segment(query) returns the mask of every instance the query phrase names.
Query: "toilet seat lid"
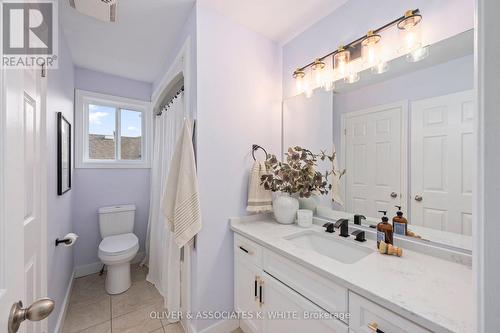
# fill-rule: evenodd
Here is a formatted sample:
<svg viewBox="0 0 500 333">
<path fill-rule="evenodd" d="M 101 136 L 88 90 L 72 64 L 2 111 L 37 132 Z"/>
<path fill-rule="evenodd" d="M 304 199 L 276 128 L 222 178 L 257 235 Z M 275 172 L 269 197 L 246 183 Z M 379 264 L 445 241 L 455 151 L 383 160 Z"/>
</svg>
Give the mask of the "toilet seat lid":
<svg viewBox="0 0 500 333">
<path fill-rule="evenodd" d="M 104 238 L 101 242 L 99 246 L 99 250 L 104 253 L 110 255 L 118 255 L 128 251 L 139 245 L 138 244 L 138 239 L 136 235 L 132 233 L 123 234 L 110 236 Z"/>
</svg>

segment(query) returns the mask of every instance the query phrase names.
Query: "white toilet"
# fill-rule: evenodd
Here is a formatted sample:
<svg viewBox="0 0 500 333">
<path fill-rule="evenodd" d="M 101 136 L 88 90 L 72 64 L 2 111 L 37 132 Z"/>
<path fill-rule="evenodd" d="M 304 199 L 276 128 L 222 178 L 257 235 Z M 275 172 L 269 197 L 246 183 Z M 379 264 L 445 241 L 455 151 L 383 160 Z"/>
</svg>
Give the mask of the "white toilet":
<svg viewBox="0 0 500 333">
<path fill-rule="evenodd" d="M 133 232 L 135 213 L 136 208 L 135 205 L 117 205 L 119 206 L 103 207 L 99 209 L 99 223 L 102 240 L 99 246 L 98 252 L 98 256 L 103 263 L 107 266 L 107 275 L 105 285 L 107 293 L 112 294 L 118 294 L 126 291 L 131 285 L 130 263 L 137 253 L 139 248 L 138 238 Z"/>
</svg>

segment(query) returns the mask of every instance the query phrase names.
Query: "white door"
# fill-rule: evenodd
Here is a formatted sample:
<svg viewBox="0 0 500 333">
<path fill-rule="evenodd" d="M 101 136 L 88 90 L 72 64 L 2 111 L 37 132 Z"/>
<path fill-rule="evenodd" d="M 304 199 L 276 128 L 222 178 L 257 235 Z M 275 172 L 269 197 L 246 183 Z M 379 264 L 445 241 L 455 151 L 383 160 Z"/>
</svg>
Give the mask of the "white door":
<svg viewBox="0 0 500 333">
<path fill-rule="evenodd" d="M 404 163 L 405 149 L 404 139 L 405 117 L 407 106 L 407 102 L 376 107 L 361 111 L 346 114 L 344 119 L 345 127 L 345 138 L 343 147 L 346 172 L 345 178 L 346 188 L 346 211 L 373 217 L 381 215 L 377 211 L 386 211 L 389 217 L 393 216 L 397 210 L 396 205 L 406 208 L 404 191 L 406 163 Z"/>
<path fill-rule="evenodd" d="M 45 79 L 42 80 L 40 71 L 18 70 L 2 70 L 2 109 L 0 125 L 0 151 L 2 155 L 0 159 L 0 206 L 0 236 L 0 332 L 7 332 L 9 314 L 14 303 L 21 301 L 25 308 L 46 295 L 46 238 L 45 185 L 46 173 L 44 157 L 45 147 Z M 47 321 L 26 321 L 21 324 L 20 332 L 34 333 L 47 332 Z M 49 302 L 36 303 L 36 310 L 48 311 L 54 306 Z"/>
<path fill-rule="evenodd" d="M 263 282 L 262 299 L 264 314 L 267 319 L 263 321 L 264 327 L 263 333 L 281 333 L 300 332 L 323 333 L 348 333 L 347 325 L 332 317 L 328 318 L 325 311 L 296 292 L 268 275 L 266 275 Z"/>
<path fill-rule="evenodd" d="M 472 183 L 474 159 L 473 144 L 473 129 L 474 99 L 472 91 L 467 91 L 413 102 L 411 106 L 411 175 L 411 223 L 441 230 L 464 234 L 471 235 L 472 207 Z"/>
</svg>

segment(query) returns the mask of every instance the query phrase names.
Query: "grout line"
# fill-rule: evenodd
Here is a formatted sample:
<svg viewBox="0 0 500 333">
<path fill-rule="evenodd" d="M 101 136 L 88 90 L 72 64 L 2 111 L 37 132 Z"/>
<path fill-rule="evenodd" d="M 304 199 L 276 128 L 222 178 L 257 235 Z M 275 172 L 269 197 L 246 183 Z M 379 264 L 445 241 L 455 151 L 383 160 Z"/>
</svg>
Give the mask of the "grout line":
<svg viewBox="0 0 500 333">
<path fill-rule="evenodd" d="M 113 319 L 112 310 L 113 312 L 112 307 L 112 298 L 113 297 L 109 296 L 110 302 L 110 332 L 112 333 L 113 331 Z"/>
</svg>

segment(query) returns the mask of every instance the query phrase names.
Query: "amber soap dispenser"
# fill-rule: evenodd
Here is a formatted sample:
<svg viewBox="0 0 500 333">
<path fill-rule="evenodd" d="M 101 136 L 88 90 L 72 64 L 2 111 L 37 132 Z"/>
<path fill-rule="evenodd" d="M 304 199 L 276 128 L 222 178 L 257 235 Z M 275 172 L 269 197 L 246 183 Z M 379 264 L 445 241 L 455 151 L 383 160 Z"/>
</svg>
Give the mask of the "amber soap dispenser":
<svg viewBox="0 0 500 333">
<path fill-rule="evenodd" d="M 392 219 L 393 225 L 393 230 L 395 234 L 402 235 L 406 235 L 407 233 L 407 227 L 408 223 L 407 219 L 403 216 L 403 212 L 401 210 L 401 206 L 394 206 L 399 209 L 398 210 L 395 217 Z"/>
<path fill-rule="evenodd" d="M 387 244 L 393 244 L 393 228 L 391 224 L 389 222 L 389 218 L 385 215 L 387 215 L 387 211 L 380 211 L 378 212 L 383 213 L 381 220 L 382 221 L 377 224 L 377 248 L 379 248 L 381 240 L 382 241 L 383 241 Z"/>
</svg>

